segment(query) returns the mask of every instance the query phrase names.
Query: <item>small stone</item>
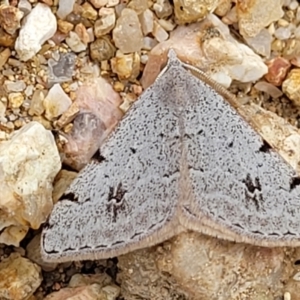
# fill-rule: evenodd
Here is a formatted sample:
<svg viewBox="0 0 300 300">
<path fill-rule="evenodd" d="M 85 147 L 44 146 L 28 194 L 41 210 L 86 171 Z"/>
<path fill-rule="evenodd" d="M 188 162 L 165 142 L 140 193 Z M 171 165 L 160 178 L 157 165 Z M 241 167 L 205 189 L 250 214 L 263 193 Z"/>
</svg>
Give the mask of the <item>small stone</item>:
<svg viewBox="0 0 300 300">
<path fill-rule="evenodd" d="M 89 43 L 90 39 L 89 34 L 88 35 L 87 30 L 85 26 L 81 23 L 80 23 L 75 26 L 75 32 L 79 37 L 82 42 L 86 45 Z"/>
<path fill-rule="evenodd" d="M 155 19 L 154 24 L 154 25 L 152 33 L 155 38 L 158 42 L 162 42 L 167 40 L 169 36 L 169 35 Z"/>
<path fill-rule="evenodd" d="M 117 21 L 115 27 L 113 31 L 113 39 L 116 47 L 120 49 L 124 54 L 134 52 L 138 52 L 141 50 L 143 43 L 143 36 L 140 23 L 138 17 L 137 13 L 131 9 L 126 8 L 122 10 L 121 15 Z"/>
<path fill-rule="evenodd" d="M 78 173 L 76 172 L 69 171 L 65 170 L 61 170 L 58 174 L 55 179 L 53 193 L 52 195 L 53 201 L 54 204 L 58 202 L 58 201 L 63 195 L 69 186 L 72 182 L 78 175 Z"/>
<path fill-rule="evenodd" d="M 168 17 L 172 15 L 173 11 L 172 5 L 170 4 L 169 0 L 157 0 L 153 5 L 153 10 L 154 10 L 156 15 L 159 19 L 163 19 Z"/>
<path fill-rule="evenodd" d="M 92 60 L 98 61 L 99 62 L 111 59 L 115 55 L 116 49 L 112 43 L 111 42 L 109 36 L 102 36 L 90 44 L 90 53 Z"/>
<path fill-rule="evenodd" d="M 62 288 L 59 292 L 55 292 L 46 297 L 45 300 L 60 300 L 71 299 L 78 300 L 82 299 L 87 300 L 116 300 L 120 294 L 120 288 L 117 286 L 111 283 L 111 279 L 108 275 L 104 274 L 83 275 L 79 274 L 72 275 L 72 277 L 67 288 Z"/>
<path fill-rule="evenodd" d="M 147 8 L 148 10 L 148 0 L 132 0 L 128 3 L 127 8 L 133 9 L 139 15 L 145 11 Z"/>
<path fill-rule="evenodd" d="M 293 102 L 296 106 L 300 106 L 300 69 L 294 69 L 289 72 L 289 73 L 286 80 L 282 83 L 282 88 L 283 92 L 287 95 L 289 99 L 293 101 Z"/>
<path fill-rule="evenodd" d="M 58 6 L 58 10 L 57 10 L 56 14 L 59 18 L 63 20 L 73 11 L 74 5 L 76 1 L 77 0 L 59 0 Z"/>
<path fill-rule="evenodd" d="M 90 3 L 97 9 L 101 8 L 102 7 L 107 5 L 108 1 L 109 0 L 90 0 Z"/>
<path fill-rule="evenodd" d="M 57 28 L 56 19 L 51 10 L 46 4 L 38 3 L 33 9 L 27 17 L 25 21 L 20 30 L 19 35 L 17 39 L 15 44 L 15 48 L 21 60 L 26 61 L 32 58 L 41 48 L 45 41 L 51 38 L 54 34 Z"/>
<path fill-rule="evenodd" d="M 58 60 L 58 61 L 51 59 L 48 60 L 49 74 L 49 79 L 48 79 L 50 84 L 57 83 L 61 83 L 71 81 L 76 61 L 76 55 L 72 53 L 64 53 L 66 54 L 61 54 Z"/>
<path fill-rule="evenodd" d="M 32 8 L 32 7 L 29 1 L 27 0 L 19 0 L 18 5 L 19 10 L 23 12 L 24 14 L 24 16 L 26 16 L 31 12 Z"/>
<path fill-rule="evenodd" d="M 35 116 L 39 116 L 43 114 L 45 109 L 43 105 L 43 102 L 47 94 L 47 91 L 45 90 L 35 90 L 32 96 L 32 97 L 29 110 L 28 109 L 28 114 L 32 116 L 35 115 Z"/>
<path fill-rule="evenodd" d="M 292 34 L 293 27 L 289 26 L 287 27 L 281 27 L 277 28 L 274 34 L 275 37 L 280 40 L 286 40 L 290 38 Z"/>
<path fill-rule="evenodd" d="M 93 20 L 95 21 L 97 19 L 98 15 L 97 11 L 96 11 L 90 3 L 86 2 L 81 6 L 83 10 L 82 13 L 82 17 L 87 19 L 89 20 Z"/>
<path fill-rule="evenodd" d="M 22 105 L 24 101 L 24 97 L 22 93 L 18 92 L 14 93 L 9 93 L 8 96 L 9 103 L 9 107 L 14 108 L 18 108 Z"/>
<path fill-rule="evenodd" d="M 145 36 L 149 34 L 150 33 L 152 33 L 154 24 L 154 17 L 153 13 L 150 9 L 146 9 L 139 17 L 139 21 L 140 19 L 141 26 L 143 33 Z"/>
<path fill-rule="evenodd" d="M 118 56 L 111 59 L 111 63 L 112 71 L 118 75 L 119 80 L 128 80 L 133 81 L 136 79 L 140 72 L 140 58 L 138 54 L 136 53 L 132 53 L 126 55 L 122 54 Z"/>
<path fill-rule="evenodd" d="M 63 33 L 68 34 L 74 27 L 75 26 L 71 23 L 60 19 L 59 21 L 58 19 L 57 26 L 58 24 L 58 29 Z"/>
<path fill-rule="evenodd" d="M 257 82 L 254 86 L 254 88 L 262 92 L 264 92 L 271 96 L 271 97 L 276 99 L 277 98 L 281 97 L 283 94 L 283 92 L 279 89 L 273 85 L 269 83 L 264 81 L 259 81 L 261 82 Z"/>
<path fill-rule="evenodd" d="M 220 0 L 217 7 L 214 11 L 214 15 L 215 14 L 218 16 L 222 17 L 226 15 L 230 10 L 232 5 L 232 1 L 230 0 Z"/>
<path fill-rule="evenodd" d="M 6 110 L 7 108 L 6 104 L 4 104 L 1 100 L 0 103 L 0 121 L 2 121 L 4 119 Z"/>
<path fill-rule="evenodd" d="M 23 80 L 19 80 L 15 81 L 5 80 L 4 83 L 4 85 L 8 92 L 20 92 L 25 90 L 26 86 L 25 82 Z"/>
<path fill-rule="evenodd" d="M 265 0 L 243 1 L 239 0 L 236 5 L 237 11 L 238 21 L 240 33 L 245 37 L 253 37 L 257 35 L 262 29 L 269 25 L 273 22 L 278 20 L 283 17 L 284 13 L 282 7 L 281 0 Z"/>
<path fill-rule="evenodd" d="M 76 117 L 73 123 L 72 131 L 68 134 L 64 134 L 64 140 L 68 141 L 61 145 L 61 151 L 65 154 L 64 159 L 64 163 L 79 171 L 84 165 L 86 165 L 105 139 L 122 117 L 123 115 L 119 108 L 122 101 L 118 93 L 115 92 L 110 84 L 104 79 L 100 77 L 90 80 L 76 90 L 76 99 L 74 103 L 78 105 L 80 112 Z"/>
<path fill-rule="evenodd" d="M 48 120 L 52 120 L 56 118 L 66 111 L 70 106 L 72 102 L 69 97 L 63 90 L 59 84 L 54 84 L 52 88 L 49 91 L 46 97 L 43 102 L 43 103 L 45 110 L 45 116 Z"/>
<path fill-rule="evenodd" d="M 24 15 L 24 13 L 16 7 L 8 5 L 2 4 L 4 5 L 0 5 L 0 22 L 2 27 L 5 31 L 11 35 L 14 35 L 19 28 L 21 27 L 20 22 L 22 18 Z"/>
<path fill-rule="evenodd" d="M 1 70 L 9 58 L 11 54 L 11 52 L 9 48 L 7 48 L 3 50 L 0 54 L 0 70 Z"/>
<path fill-rule="evenodd" d="M 146 36 L 146 37 L 143 38 L 143 44 L 142 49 L 149 50 L 153 49 L 156 46 L 158 42 L 154 39 Z"/>
<path fill-rule="evenodd" d="M 107 7 L 113 7 L 118 5 L 120 1 L 121 0 L 107 0 L 106 8 Z"/>
<path fill-rule="evenodd" d="M 76 33 L 72 31 L 69 33 L 69 37 L 66 38 L 66 42 L 70 49 L 76 53 L 78 53 L 86 50 L 87 46 L 87 45 L 83 43 L 77 33 Z"/>
<path fill-rule="evenodd" d="M 291 66 L 290 62 L 284 58 L 282 57 L 278 57 L 266 62 L 267 67 L 268 65 L 268 72 L 265 76 L 266 80 L 272 84 L 276 86 L 281 86 Z"/>
<path fill-rule="evenodd" d="M 41 223 L 45 222 L 53 207 L 52 200 L 52 183 L 61 166 L 60 156 L 51 131 L 46 130 L 39 122 L 30 122 L 12 134 L 10 140 L 0 143 L 1 168 L 0 179 L 0 186 L 3 197 L 0 198 L 0 211 L 5 211 L 7 216 L 12 216 L 17 224 L 35 229 L 39 228 Z"/>
<path fill-rule="evenodd" d="M 177 25 L 170 20 L 160 19 L 157 21 L 160 25 L 165 31 L 169 32 L 173 31 L 176 26 Z"/>
<path fill-rule="evenodd" d="M 192 0 L 188 1 L 182 0 L 174 0 L 174 12 L 175 10 L 176 23 L 181 24 L 192 23 L 200 21 L 203 19 L 211 12 L 217 7 L 219 0 Z"/>
<path fill-rule="evenodd" d="M 14 45 L 16 37 L 15 39 L 15 37 L 10 35 L 7 33 L 0 27 L 0 46 L 9 47 Z"/>
<path fill-rule="evenodd" d="M 38 288 L 42 282 L 42 278 L 41 271 L 39 266 L 31 262 L 27 259 L 22 257 L 17 253 L 12 253 L 8 258 L 4 259 L 0 262 L 0 299 L 11 300 L 24 300 L 29 298 Z"/>
<path fill-rule="evenodd" d="M 263 56 L 268 57 L 270 56 L 271 50 L 271 43 L 273 39 L 273 38 L 267 29 L 263 28 L 255 37 L 245 37 L 245 39 L 248 45 L 257 53 Z"/>
<path fill-rule="evenodd" d="M 99 13 L 100 19 L 97 20 L 94 25 L 94 33 L 97 38 L 109 33 L 115 26 L 116 19 L 115 10 L 112 8 L 106 8 L 104 7 L 100 9 Z"/>
</svg>

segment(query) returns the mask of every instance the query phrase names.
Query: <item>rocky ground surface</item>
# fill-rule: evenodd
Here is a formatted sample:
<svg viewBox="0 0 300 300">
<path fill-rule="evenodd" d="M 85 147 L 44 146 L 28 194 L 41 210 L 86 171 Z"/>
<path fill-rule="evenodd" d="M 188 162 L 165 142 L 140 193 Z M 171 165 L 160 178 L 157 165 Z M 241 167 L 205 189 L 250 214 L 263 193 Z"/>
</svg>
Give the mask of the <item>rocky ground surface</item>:
<svg viewBox="0 0 300 300">
<path fill-rule="evenodd" d="M 300 300 L 300 248 L 264 248 L 226 242 L 191 232 L 182 234 L 156 247 L 137 251 L 109 260 L 73 262 L 60 264 L 46 263 L 40 257 L 40 229 L 53 207 L 77 173 L 90 159 L 130 106 L 153 81 L 166 61 L 166 50 L 173 48 L 181 60 L 200 68 L 236 95 L 240 103 L 255 103 L 243 111 L 259 125 L 258 130 L 296 169 L 300 170 L 300 134 L 299 130 L 300 82 L 300 3 L 294 0 L 83 0 L 1 0 L 0 5 L 0 269 L 0 299 L 16 300 L 61 299 L 96 299 L 100 300 L 127 299 L 205 299 Z"/>
</svg>

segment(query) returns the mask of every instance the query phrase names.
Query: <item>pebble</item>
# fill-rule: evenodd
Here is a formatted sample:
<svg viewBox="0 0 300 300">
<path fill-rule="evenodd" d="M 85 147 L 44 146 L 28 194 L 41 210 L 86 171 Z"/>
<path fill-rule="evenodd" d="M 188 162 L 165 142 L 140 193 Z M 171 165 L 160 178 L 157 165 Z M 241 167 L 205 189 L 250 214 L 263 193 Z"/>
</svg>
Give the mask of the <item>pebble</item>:
<svg viewBox="0 0 300 300">
<path fill-rule="evenodd" d="M 62 196 L 71 183 L 78 175 L 78 173 L 76 172 L 64 170 L 61 170 L 57 175 L 55 179 L 53 191 L 52 197 L 53 195 L 53 202 L 54 204 L 58 202 L 58 201 Z M 73 119 L 68 122 L 71 122 L 75 117 L 75 115 Z"/>
<path fill-rule="evenodd" d="M 63 300 L 67 299 L 82 300 L 80 299 L 89 300 L 117 300 L 120 293 L 120 288 L 115 285 L 111 286 L 107 286 L 103 288 L 98 283 L 93 283 L 93 284 L 76 287 L 68 288 L 64 288 L 57 292 L 53 292 L 53 293 L 48 295 L 44 300 Z"/>
<path fill-rule="evenodd" d="M 93 7 L 90 3 L 86 2 L 81 6 L 82 10 L 82 17 L 88 19 L 88 20 L 92 20 L 95 21 L 97 19 L 98 13 Z"/>
<path fill-rule="evenodd" d="M 283 81 L 282 85 L 282 89 L 283 91 L 294 104 L 294 105 L 299 106 L 300 106 L 300 69 L 296 68 L 298 69 L 294 69 L 289 72 L 287 78 Z"/>
<path fill-rule="evenodd" d="M 26 16 L 31 12 L 32 8 L 32 7 L 29 1 L 27 0 L 19 0 L 18 2 L 18 6 L 19 10 L 23 12 L 24 14 L 24 16 Z"/>
<path fill-rule="evenodd" d="M 116 50 L 115 46 L 111 43 L 109 36 L 104 36 L 97 39 L 93 42 L 90 45 L 90 54 L 92 59 L 99 62 L 105 61 L 110 59 L 114 57 Z"/>
<path fill-rule="evenodd" d="M 141 25 L 142 30 L 144 35 L 146 36 L 150 33 L 152 33 L 154 24 L 154 16 L 153 12 L 149 9 L 146 9 L 139 17 L 139 18 Z"/>
<path fill-rule="evenodd" d="M 57 10 L 56 14 L 59 18 L 63 20 L 73 11 L 74 5 L 76 1 L 77 0 L 59 0 L 58 6 L 58 10 Z"/>
<path fill-rule="evenodd" d="M 20 254 L 16 253 L 12 253 L 8 258 L 4 259 L 0 262 L 0 299 L 11 300 L 22 300 L 29 299 L 37 289 L 40 285 L 42 281 L 42 276 L 40 267 L 29 260 L 20 256 Z"/>
<path fill-rule="evenodd" d="M 141 27 L 137 13 L 132 9 L 125 8 L 122 11 L 121 15 L 117 21 L 115 27 L 113 31 L 113 39 L 115 44 L 117 48 L 119 48 L 122 53 L 127 54 L 125 53 L 137 52 L 141 50 L 143 43 L 143 36 L 142 32 Z"/>
<path fill-rule="evenodd" d="M 160 22 L 154 21 L 154 24 L 152 33 L 155 38 L 158 42 L 162 42 L 167 40 L 169 36 L 169 35 L 159 23 Z"/>
<path fill-rule="evenodd" d="M 265 77 L 267 81 L 275 86 L 281 86 L 283 82 L 286 77 L 289 70 L 291 66 L 291 63 L 286 59 L 282 57 L 277 57 L 265 62 L 268 67 L 268 72 L 265 76 Z"/>
<path fill-rule="evenodd" d="M 57 27 L 56 19 L 51 10 L 46 4 L 38 3 L 32 10 L 26 19 L 20 30 L 19 35 L 16 41 L 15 48 L 17 52 L 19 57 L 21 61 L 26 61 L 32 58 L 41 48 L 45 41 L 46 41 L 52 37 L 56 31 Z"/>
<path fill-rule="evenodd" d="M 4 83 L 4 85 L 8 92 L 20 92 L 25 90 L 26 86 L 25 82 L 22 80 L 11 81 L 9 80 L 5 80 Z"/>
<path fill-rule="evenodd" d="M 241 34 L 245 37 L 253 37 L 257 35 L 263 28 L 269 25 L 273 22 L 278 20 L 283 17 L 284 13 L 282 9 L 281 0 L 255 0 L 257 1 L 241 2 L 236 6 L 237 10 L 236 10 L 238 18 L 239 30 Z"/>
<path fill-rule="evenodd" d="M 57 24 L 58 28 L 62 33 L 67 34 L 72 30 L 73 30 L 74 26 L 72 23 L 62 20 L 58 20 Z"/>
<path fill-rule="evenodd" d="M 112 71 L 118 75 L 119 80 L 126 80 L 133 81 L 136 79 L 140 72 L 140 56 L 136 53 L 133 53 L 129 54 L 120 54 L 117 56 L 111 59 L 111 63 Z"/>
<path fill-rule="evenodd" d="M 9 5 L 4 4 L 0 5 L 0 22 L 2 27 L 8 34 L 13 35 L 15 34 L 17 30 L 21 27 L 20 22 L 24 15 L 24 13 L 16 7 Z"/>
<path fill-rule="evenodd" d="M 102 7 L 99 11 L 99 13 L 100 19 L 97 20 L 94 25 L 94 33 L 97 38 L 107 34 L 115 27 L 116 18 L 115 11 L 113 8 L 108 8 Z"/>
<path fill-rule="evenodd" d="M 0 70 L 2 69 L 5 64 L 8 60 L 11 55 L 11 52 L 9 48 L 5 48 L 4 50 L 0 52 Z"/>
<path fill-rule="evenodd" d="M 267 29 L 263 28 L 255 37 L 245 37 L 245 39 L 247 43 L 256 53 L 266 57 L 270 57 L 271 51 L 271 43 L 273 39 L 272 35 L 271 35 Z"/>
<path fill-rule="evenodd" d="M 43 102 L 43 105 L 45 109 L 45 116 L 48 120 L 52 120 L 58 117 L 64 113 L 70 106 L 72 103 L 71 99 L 69 97 L 64 91 L 61 87 L 60 84 L 54 84 L 52 88 L 49 91 Z"/>
<path fill-rule="evenodd" d="M 187 24 L 197 22 L 202 20 L 211 12 L 216 8 L 219 2 L 219 0 L 192 0 L 188 1 L 182 0 L 174 0 L 174 10 L 177 24 Z"/>
<path fill-rule="evenodd" d="M 56 60 L 55 60 L 51 58 L 48 60 L 48 71 L 49 75 L 48 82 L 51 85 L 55 83 L 61 83 L 71 81 L 75 66 L 76 59 L 76 55 L 75 54 L 70 52 L 71 53 L 64 53 L 60 54 L 58 59 Z"/>
<path fill-rule="evenodd" d="M 66 42 L 70 49 L 76 53 L 78 53 L 86 50 L 87 46 L 84 42 L 82 42 L 80 38 L 76 32 L 71 31 L 70 33 L 69 31 L 69 35 L 66 39 Z"/>
<path fill-rule="evenodd" d="M 28 111 L 29 115 L 35 116 L 39 116 L 43 114 L 45 110 L 43 103 L 44 100 L 47 94 L 47 90 L 35 90 L 33 93 L 31 100 L 30 106 Z"/>
<path fill-rule="evenodd" d="M 283 94 L 283 92 L 275 86 L 272 84 L 264 81 L 260 81 L 254 85 L 254 89 L 255 88 L 260 91 L 263 92 L 267 93 L 267 94 L 276 99 L 277 98 L 281 97 Z"/>
<path fill-rule="evenodd" d="M 18 108 L 23 104 L 24 98 L 23 94 L 19 92 L 11 92 L 13 93 L 9 93 L 8 96 L 9 103 L 9 107 L 14 108 Z"/>
<path fill-rule="evenodd" d="M 167 18 L 172 15 L 173 11 L 173 9 L 172 5 L 171 5 L 169 0 L 157 0 L 153 5 L 153 9 L 156 15 L 159 19 L 163 19 Z"/>
<path fill-rule="evenodd" d="M 1 170 L 2 170 L 0 183 L 3 196 L 0 200 L 0 211 L 3 207 L 7 216 L 13 216 L 13 220 L 17 221 L 19 225 L 27 224 L 27 226 L 36 229 L 45 221 L 52 208 L 52 183 L 55 176 L 61 168 L 60 158 L 52 133 L 48 131 L 38 122 L 30 122 L 22 127 L 21 129 L 14 132 L 9 140 L 0 144 Z M 18 176 L 12 176 L 12 174 L 18 174 Z"/>
<path fill-rule="evenodd" d="M 80 110 L 74 119 L 72 131 L 68 134 L 64 134 L 64 139 L 68 142 L 62 144 L 60 149 L 65 154 L 64 163 L 79 171 L 90 160 L 101 144 L 123 116 L 123 114 L 119 108 L 122 101 L 118 93 L 115 92 L 110 84 L 106 80 L 101 77 L 90 80 L 78 88 L 76 92 L 76 98 L 75 102 Z M 90 127 L 92 123 L 94 127 Z"/>
</svg>

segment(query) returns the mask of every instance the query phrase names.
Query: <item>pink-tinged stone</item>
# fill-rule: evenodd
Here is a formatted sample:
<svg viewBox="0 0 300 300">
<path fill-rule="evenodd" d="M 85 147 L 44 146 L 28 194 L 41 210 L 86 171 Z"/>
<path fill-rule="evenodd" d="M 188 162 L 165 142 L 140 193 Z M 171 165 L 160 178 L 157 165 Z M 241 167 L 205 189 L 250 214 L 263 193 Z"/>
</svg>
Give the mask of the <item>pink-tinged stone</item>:
<svg viewBox="0 0 300 300">
<path fill-rule="evenodd" d="M 76 93 L 76 99 L 69 109 L 72 110 L 75 104 L 80 111 L 74 115 L 73 127 L 69 133 L 63 135 L 63 143 L 60 143 L 60 147 L 65 155 L 64 163 L 79 171 L 84 165 L 86 165 L 99 148 L 102 143 L 113 129 L 122 117 L 123 114 L 119 107 L 122 101 L 118 93 L 115 92 L 110 84 L 104 79 L 100 77 L 90 80 L 79 88 Z M 60 118 L 64 118 L 68 111 Z"/>
<path fill-rule="evenodd" d="M 226 88 L 230 86 L 232 80 L 236 80 L 242 82 L 250 82 L 258 80 L 266 73 L 268 69 L 261 57 L 257 55 L 247 46 L 236 41 L 230 34 L 229 28 L 223 23 L 216 16 L 211 14 L 204 21 L 186 26 L 178 26 L 172 33 L 168 40 L 160 43 L 151 50 L 147 64 L 143 73 L 142 82 L 144 89 L 152 83 L 165 63 L 166 63 L 168 50 L 172 48 L 176 52 L 179 59 L 189 64 L 199 68 L 206 72 L 207 74 Z"/>
<path fill-rule="evenodd" d="M 282 57 L 277 57 L 267 62 L 266 63 L 268 67 L 268 72 L 265 76 L 266 80 L 270 83 L 276 86 L 281 86 L 291 66 L 290 62 L 284 58 Z"/>
</svg>

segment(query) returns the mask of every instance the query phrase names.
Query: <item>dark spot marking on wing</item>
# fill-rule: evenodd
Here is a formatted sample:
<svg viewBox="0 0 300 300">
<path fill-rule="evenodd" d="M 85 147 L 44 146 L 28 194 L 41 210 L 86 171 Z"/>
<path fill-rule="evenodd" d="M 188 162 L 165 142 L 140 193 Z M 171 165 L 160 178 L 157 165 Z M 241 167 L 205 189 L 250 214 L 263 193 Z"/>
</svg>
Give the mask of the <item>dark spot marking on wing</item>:
<svg viewBox="0 0 300 300">
<path fill-rule="evenodd" d="M 99 149 L 98 149 L 94 155 L 92 156 L 92 160 L 97 162 L 100 163 L 105 160 L 105 157 L 102 156 Z"/>
<path fill-rule="evenodd" d="M 290 181 L 290 190 L 291 190 L 295 189 L 299 184 L 300 186 L 300 177 L 293 177 Z"/>
<path fill-rule="evenodd" d="M 259 149 L 260 152 L 269 153 L 272 148 L 268 142 L 264 140 L 263 139 L 263 143 Z"/>
</svg>

